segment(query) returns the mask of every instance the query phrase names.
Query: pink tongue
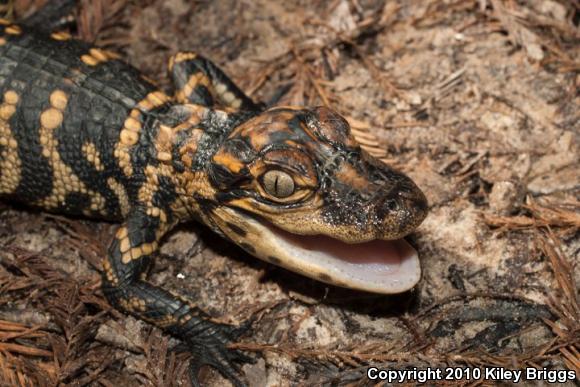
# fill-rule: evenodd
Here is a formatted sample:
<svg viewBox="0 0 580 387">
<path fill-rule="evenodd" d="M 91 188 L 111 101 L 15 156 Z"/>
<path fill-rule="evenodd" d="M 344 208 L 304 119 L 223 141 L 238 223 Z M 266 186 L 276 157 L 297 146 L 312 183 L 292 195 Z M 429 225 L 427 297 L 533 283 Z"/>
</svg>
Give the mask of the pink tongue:
<svg viewBox="0 0 580 387">
<path fill-rule="evenodd" d="M 397 270 L 402 260 L 413 253 L 412 248 L 406 243 L 400 243 L 400 241 L 391 241 L 375 240 L 368 242 L 357 244 L 349 244 L 322 235 L 310 236 L 300 236 L 288 233 L 285 233 L 285 237 L 306 250 L 314 252 L 319 252 L 329 256 L 332 256 L 343 261 L 358 265 L 367 264 L 379 264 L 392 266 L 391 270 Z"/>
</svg>

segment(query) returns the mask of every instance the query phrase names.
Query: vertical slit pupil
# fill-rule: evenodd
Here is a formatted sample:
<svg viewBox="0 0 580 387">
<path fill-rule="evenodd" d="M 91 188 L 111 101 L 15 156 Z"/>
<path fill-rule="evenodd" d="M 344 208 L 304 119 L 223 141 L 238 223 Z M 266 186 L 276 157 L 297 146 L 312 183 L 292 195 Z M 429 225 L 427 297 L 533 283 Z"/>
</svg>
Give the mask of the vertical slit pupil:
<svg viewBox="0 0 580 387">
<path fill-rule="evenodd" d="M 277 195 L 281 194 L 280 193 L 278 182 L 279 182 L 279 176 L 276 174 L 274 182 L 274 190 Z"/>
</svg>

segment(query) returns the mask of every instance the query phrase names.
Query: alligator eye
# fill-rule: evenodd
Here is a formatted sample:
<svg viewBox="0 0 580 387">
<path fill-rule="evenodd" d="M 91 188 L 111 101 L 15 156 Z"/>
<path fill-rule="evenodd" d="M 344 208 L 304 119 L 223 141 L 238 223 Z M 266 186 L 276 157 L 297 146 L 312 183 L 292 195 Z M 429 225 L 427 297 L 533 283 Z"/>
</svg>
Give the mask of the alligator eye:
<svg viewBox="0 0 580 387">
<path fill-rule="evenodd" d="M 264 174 L 262 179 L 264 188 L 268 194 L 278 198 L 286 198 L 294 193 L 295 186 L 294 182 L 292 178 L 288 173 L 278 170 L 270 170 Z"/>
</svg>

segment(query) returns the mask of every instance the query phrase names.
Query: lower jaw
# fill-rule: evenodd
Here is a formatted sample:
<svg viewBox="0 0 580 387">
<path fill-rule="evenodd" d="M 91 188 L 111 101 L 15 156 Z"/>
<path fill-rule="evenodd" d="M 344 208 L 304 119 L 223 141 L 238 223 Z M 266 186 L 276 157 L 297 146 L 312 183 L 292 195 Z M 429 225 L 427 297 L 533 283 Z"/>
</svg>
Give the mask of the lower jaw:
<svg viewBox="0 0 580 387">
<path fill-rule="evenodd" d="M 228 233 L 231 239 L 257 257 L 264 260 L 314 279 L 337 286 L 383 294 L 394 294 L 404 292 L 414 287 L 420 278 L 421 272 L 418 255 L 415 249 L 403 239 L 395 240 L 375 240 L 363 243 L 351 244 L 323 235 L 303 235 L 293 234 L 249 215 L 236 212 L 235 217 L 247 232 L 245 238 Z M 235 214 L 229 214 L 230 222 Z"/>
</svg>

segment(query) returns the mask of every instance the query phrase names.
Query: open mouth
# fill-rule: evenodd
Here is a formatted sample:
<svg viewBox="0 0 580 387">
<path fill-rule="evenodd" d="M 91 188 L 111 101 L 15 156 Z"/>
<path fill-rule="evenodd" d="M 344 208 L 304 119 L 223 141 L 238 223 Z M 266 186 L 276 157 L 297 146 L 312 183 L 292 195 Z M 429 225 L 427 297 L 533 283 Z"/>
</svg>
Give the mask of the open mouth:
<svg viewBox="0 0 580 387">
<path fill-rule="evenodd" d="M 417 251 L 404 240 L 374 240 L 369 242 L 350 244 L 322 235 L 301 235 L 293 234 L 241 212 L 225 207 L 227 214 L 223 214 L 229 223 L 233 222 L 247 232 L 243 238 L 226 227 L 223 231 L 235 242 L 259 258 L 323 282 L 343 287 L 384 294 L 400 293 L 411 289 L 420 279 L 421 271 Z"/>
</svg>

